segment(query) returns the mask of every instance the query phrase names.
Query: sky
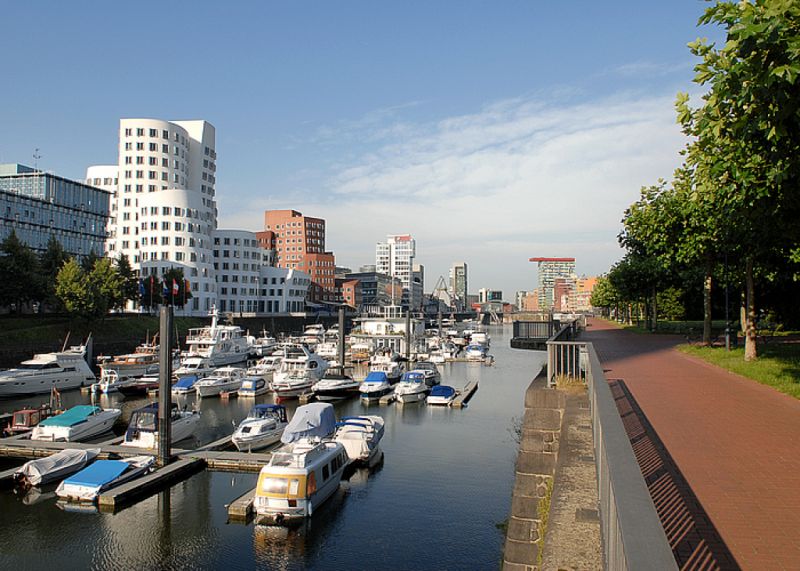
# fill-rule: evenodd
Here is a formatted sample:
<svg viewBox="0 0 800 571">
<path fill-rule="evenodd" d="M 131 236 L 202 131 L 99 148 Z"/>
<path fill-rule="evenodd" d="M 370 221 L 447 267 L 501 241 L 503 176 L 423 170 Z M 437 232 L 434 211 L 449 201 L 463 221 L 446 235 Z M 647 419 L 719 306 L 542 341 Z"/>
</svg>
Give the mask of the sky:
<svg viewBox="0 0 800 571">
<path fill-rule="evenodd" d="M 671 177 L 686 141 L 675 122 L 674 101 L 678 91 L 700 94 L 692 80 L 695 61 L 685 44 L 703 36 L 719 42 L 720 30 L 696 25 L 708 3 L 700 0 L 640 1 L 458 1 L 340 2 L 4 2 L 0 54 L 4 70 L 0 101 L 0 161 L 33 164 L 37 147 L 39 168 L 82 181 L 87 165 L 117 163 L 118 120 L 123 117 L 150 117 L 169 120 L 206 119 L 217 128 L 219 227 L 262 230 L 264 210 L 292 208 L 327 221 L 327 244 L 341 267 L 374 264 L 375 244 L 388 234 L 411 233 L 417 241 L 417 262 L 425 266 L 427 292 L 456 260 L 468 262 L 470 293 L 484 287 L 501 290 L 510 302 L 515 291 L 535 288 L 536 272 L 530 256 L 575 257 L 578 274 L 600 275 L 623 255 L 616 241 L 625 208 L 638 198 L 640 188 Z"/>
</svg>

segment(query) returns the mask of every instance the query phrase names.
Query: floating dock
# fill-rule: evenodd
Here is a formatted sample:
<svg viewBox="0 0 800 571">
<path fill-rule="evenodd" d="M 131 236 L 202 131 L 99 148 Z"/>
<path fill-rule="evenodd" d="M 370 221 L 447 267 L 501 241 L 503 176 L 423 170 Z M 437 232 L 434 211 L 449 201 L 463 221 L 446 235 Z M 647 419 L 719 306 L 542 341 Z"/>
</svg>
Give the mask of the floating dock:
<svg viewBox="0 0 800 571">
<path fill-rule="evenodd" d="M 462 389 L 458 395 L 451 404 L 451 407 L 459 408 L 463 408 L 467 402 L 472 396 L 478 387 L 478 381 L 471 381 Z"/>
<path fill-rule="evenodd" d="M 205 451 L 191 451 L 186 453 L 186 458 L 198 459 L 204 461 L 208 469 L 220 471 L 243 472 L 259 472 L 263 466 L 269 463 L 271 457 L 271 453 L 255 452 L 251 453 L 245 452 Z"/>
<path fill-rule="evenodd" d="M 248 523 L 253 514 L 253 506 L 256 488 L 253 488 L 237 498 L 227 506 L 229 522 Z"/>
<path fill-rule="evenodd" d="M 388 394 L 381 397 L 379 401 L 380 406 L 381 405 L 386 405 L 390 404 L 396 400 L 396 396 L 394 392 Z"/>
</svg>

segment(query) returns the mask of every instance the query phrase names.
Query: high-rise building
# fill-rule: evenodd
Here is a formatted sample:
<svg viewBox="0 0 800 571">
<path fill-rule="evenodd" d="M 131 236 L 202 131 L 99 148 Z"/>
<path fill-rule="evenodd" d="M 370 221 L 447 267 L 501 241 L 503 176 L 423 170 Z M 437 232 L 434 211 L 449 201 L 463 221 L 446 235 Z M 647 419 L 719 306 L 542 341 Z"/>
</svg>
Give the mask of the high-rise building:
<svg viewBox="0 0 800 571">
<path fill-rule="evenodd" d="M 212 255 L 212 236 L 217 226 L 217 210 L 215 198 L 216 169 L 215 128 L 206 121 L 167 121 L 156 119 L 120 119 L 118 162 L 116 172 L 111 165 L 92 166 L 87 171 L 87 181 L 103 180 L 102 188 L 115 192 L 109 226 L 108 255 L 126 254 L 141 276 L 164 274 L 169 268 L 181 268 L 191 283 L 193 298 L 187 311 L 204 315 L 216 301 L 216 287 Z M 109 184 L 115 177 L 117 182 Z"/>
<path fill-rule="evenodd" d="M 455 262 L 449 271 L 449 292 L 454 303 L 459 306 L 459 309 L 463 309 L 466 305 L 466 301 L 468 290 L 468 281 L 467 264 L 464 262 Z"/>
<path fill-rule="evenodd" d="M 298 270 L 310 275 L 312 283 L 310 296 L 313 301 L 335 301 L 335 257 L 333 252 L 325 251 L 325 220 L 306 216 L 295 210 L 267 210 L 265 214 L 265 230 L 256 234 L 263 248 L 275 250 L 275 266 L 278 267 Z"/>
<path fill-rule="evenodd" d="M 413 270 L 415 254 L 415 241 L 410 234 L 402 235 L 388 235 L 386 242 L 380 242 L 376 244 L 376 272 L 389 275 L 399 279 L 403 288 L 403 298 L 401 303 L 407 307 L 415 307 L 412 303 L 412 292 Z"/>
<path fill-rule="evenodd" d="M 538 280 L 539 306 L 541 310 L 547 311 L 553 308 L 556 304 L 556 293 L 555 288 L 557 279 L 566 279 L 571 280 L 574 284 L 575 276 L 575 258 L 554 258 L 536 257 L 528 259 L 531 262 L 537 262 L 538 266 Z"/>
<path fill-rule="evenodd" d="M 0 240 L 5 239 L 13 230 L 21 242 L 38 251 L 44 251 L 51 236 L 55 238 L 70 255 L 83 256 L 92 252 L 101 256 L 105 249 L 111 195 L 105 190 L 18 164 L 0 164 Z"/>
<path fill-rule="evenodd" d="M 418 264 L 414 264 L 412 268 L 412 272 L 411 287 L 409 291 L 409 307 L 415 311 L 422 309 L 424 294 L 424 265 Z"/>
</svg>

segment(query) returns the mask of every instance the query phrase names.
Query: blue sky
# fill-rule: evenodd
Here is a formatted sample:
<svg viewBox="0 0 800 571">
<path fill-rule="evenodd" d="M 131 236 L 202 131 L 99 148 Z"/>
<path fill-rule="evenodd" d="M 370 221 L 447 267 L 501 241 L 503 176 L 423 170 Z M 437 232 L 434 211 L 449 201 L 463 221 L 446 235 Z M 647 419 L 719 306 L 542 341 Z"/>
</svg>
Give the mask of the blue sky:
<svg viewBox="0 0 800 571">
<path fill-rule="evenodd" d="M 718 37 L 718 30 L 695 26 L 707 3 L 696 0 L 587 2 L 238 2 L 139 2 L 135 3 L 45 2 L 5 3 L 0 49 L 4 69 L 0 103 L 0 162 L 32 163 L 33 149 L 40 148 L 39 167 L 82 180 L 87 165 L 115 163 L 118 121 L 122 116 L 209 120 L 217 128 L 219 226 L 260 229 L 264 208 L 294 208 L 328 219 L 328 243 L 342 266 L 374 263 L 374 243 L 389 233 L 413 233 L 417 239 L 418 261 L 425 265 L 428 289 L 453 261 L 465 260 L 470 265 L 470 289 L 501 288 L 510 300 L 515 290 L 533 288 L 535 274 L 531 256 L 576 256 L 579 273 L 603 273 L 622 254 L 615 242 L 623 209 L 638 197 L 639 187 L 670 177 L 684 139 L 675 125 L 672 105 L 676 91 L 692 91 L 693 59 L 685 45 L 699 36 Z"/>
</svg>

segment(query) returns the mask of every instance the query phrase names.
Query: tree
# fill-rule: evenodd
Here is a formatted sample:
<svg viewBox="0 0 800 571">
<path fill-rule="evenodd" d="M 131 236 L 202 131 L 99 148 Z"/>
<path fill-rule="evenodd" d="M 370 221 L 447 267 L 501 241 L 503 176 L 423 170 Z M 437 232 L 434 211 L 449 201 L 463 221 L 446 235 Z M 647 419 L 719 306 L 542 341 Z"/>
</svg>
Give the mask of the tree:
<svg viewBox="0 0 800 571">
<path fill-rule="evenodd" d="M 678 118 L 686 134 L 695 138 L 686 155 L 687 166 L 704 171 L 706 180 L 714 183 L 696 188 L 705 203 L 712 204 L 726 224 L 727 238 L 739 246 L 744 264 L 746 323 L 745 361 L 757 358 L 755 322 L 756 318 L 755 277 L 763 261 L 780 253 L 786 263 L 797 258 L 800 242 L 798 182 L 800 178 L 800 62 L 797 57 L 800 44 L 800 3 L 788 0 L 756 0 L 752 2 L 719 2 L 708 9 L 698 23 L 722 25 L 727 31 L 727 41 L 721 49 L 700 39 L 690 45 L 691 52 L 703 60 L 695 68 L 695 82 L 708 88 L 698 109 L 690 108 L 688 95 L 680 93 L 677 102 Z"/>
<path fill-rule="evenodd" d="M 122 308 L 129 301 L 138 301 L 140 292 L 139 281 L 135 272 L 131 267 L 129 259 L 124 253 L 120 253 L 115 262 L 117 272 L 121 281 L 121 286 L 122 302 L 119 307 Z"/>
<path fill-rule="evenodd" d="M 69 256 L 55 236 L 51 235 L 45 251 L 41 255 L 39 259 L 39 274 L 43 296 L 42 301 L 52 307 L 57 307 L 60 301 L 56 295 L 55 287 L 56 283 L 55 279 L 62 266 L 68 261 Z"/>
<path fill-rule="evenodd" d="M 193 297 L 189 282 L 184 276 L 183 269 L 172 267 L 160 278 L 156 276 L 147 276 L 140 280 L 139 290 L 140 302 L 143 307 L 153 308 L 160 304 L 172 305 L 176 307 L 182 307 Z"/>
<path fill-rule="evenodd" d="M 93 300 L 90 291 L 86 274 L 81 266 L 74 258 L 70 258 L 62 267 L 56 277 L 55 291 L 58 298 L 61 302 L 68 313 L 79 316 L 87 316 L 93 312 L 92 304 Z"/>
<path fill-rule="evenodd" d="M 102 258 L 92 249 L 87 255 L 83 256 L 80 262 L 82 268 L 87 274 L 92 271 L 97 261 Z"/>
<path fill-rule="evenodd" d="M 38 260 L 33 250 L 21 242 L 13 230 L 0 245 L 0 275 L 5 276 L 0 282 L 0 305 L 9 306 L 13 304 L 17 313 L 21 313 L 23 304 L 27 302 L 41 299 L 41 284 L 38 278 Z"/>
<path fill-rule="evenodd" d="M 123 282 L 116 268 L 110 258 L 101 258 L 96 261 L 91 271 L 87 275 L 91 310 L 89 317 L 93 318 L 104 317 L 110 309 L 114 309 L 122 307 L 125 301 L 123 290 Z"/>
<path fill-rule="evenodd" d="M 600 276 L 592 291 L 590 302 L 593 307 L 598 307 L 603 308 L 609 311 L 614 307 L 615 307 L 618 301 L 618 294 L 606 276 Z"/>
</svg>

